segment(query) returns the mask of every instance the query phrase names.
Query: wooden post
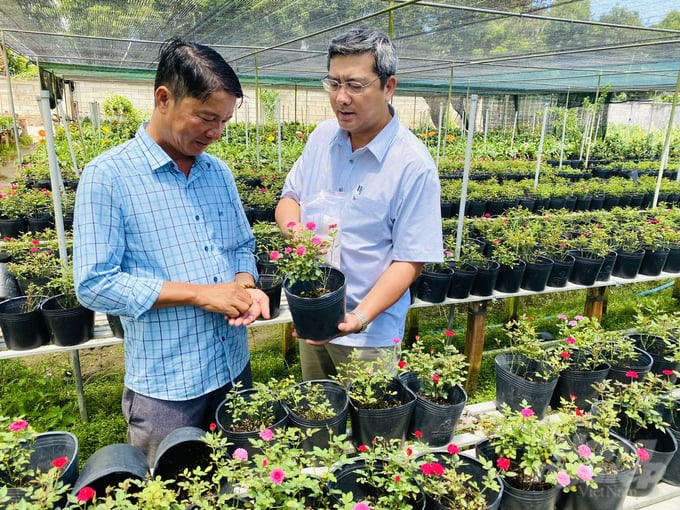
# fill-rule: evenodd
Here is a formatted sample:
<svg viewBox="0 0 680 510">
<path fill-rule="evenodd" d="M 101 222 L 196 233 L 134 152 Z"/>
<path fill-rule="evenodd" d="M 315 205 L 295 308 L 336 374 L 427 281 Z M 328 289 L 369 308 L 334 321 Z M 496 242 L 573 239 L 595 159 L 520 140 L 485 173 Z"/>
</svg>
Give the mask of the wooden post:
<svg viewBox="0 0 680 510">
<path fill-rule="evenodd" d="M 405 330 L 403 342 L 403 346 L 406 348 L 412 346 L 416 336 L 419 334 L 419 308 L 409 308 L 406 319 Z"/>
<path fill-rule="evenodd" d="M 673 288 L 672 297 L 676 299 L 680 299 L 680 278 L 676 278 L 674 284 Z"/>
<path fill-rule="evenodd" d="M 476 387 L 480 371 L 484 346 L 487 311 L 488 300 L 468 303 L 468 310 L 467 323 L 464 353 L 468 362 L 468 374 L 466 384 L 466 391 L 470 394 Z"/>
<path fill-rule="evenodd" d="M 517 320 L 519 316 L 520 301 L 518 296 L 513 296 L 505 299 L 505 323 L 510 321 Z"/>
<path fill-rule="evenodd" d="M 601 321 L 603 312 L 605 291 L 606 291 L 606 287 L 592 287 L 587 289 L 586 302 L 585 304 L 584 315 L 588 317 L 596 318 Z"/>
<path fill-rule="evenodd" d="M 294 325 L 291 321 L 290 323 L 285 323 L 281 325 L 282 331 L 282 355 L 286 361 L 293 361 L 296 355 L 296 345 L 297 341 L 295 337 L 292 336 L 292 332 L 294 331 Z"/>
</svg>

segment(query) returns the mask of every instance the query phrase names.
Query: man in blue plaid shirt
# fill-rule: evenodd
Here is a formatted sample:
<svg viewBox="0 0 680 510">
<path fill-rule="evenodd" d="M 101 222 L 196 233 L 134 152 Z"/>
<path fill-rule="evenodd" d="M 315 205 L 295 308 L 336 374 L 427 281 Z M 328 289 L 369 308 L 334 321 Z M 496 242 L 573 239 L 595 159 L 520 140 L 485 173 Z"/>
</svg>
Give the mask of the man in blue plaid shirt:
<svg viewBox="0 0 680 510">
<path fill-rule="evenodd" d="M 237 381 L 247 388 L 252 385 L 246 327 L 261 315 L 268 319 L 267 295 L 256 288 L 255 240 L 242 207 L 232 173 L 225 163 L 203 151 L 219 138 L 243 94 L 237 75 L 215 50 L 199 44 L 173 39 L 162 46 L 154 87 L 155 108 L 149 122 L 142 125 L 134 138 L 96 157 L 85 168 L 78 186 L 74 219 L 74 277 L 79 301 L 88 308 L 120 316 L 124 328 L 125 384 L 122 406 L 128 425 L 128 441 L 143 450 L 152 466 L 158 444 L 170 431 L 186 425 L 207 428 L 214 419 L 216 408 Z"/>
</svg>

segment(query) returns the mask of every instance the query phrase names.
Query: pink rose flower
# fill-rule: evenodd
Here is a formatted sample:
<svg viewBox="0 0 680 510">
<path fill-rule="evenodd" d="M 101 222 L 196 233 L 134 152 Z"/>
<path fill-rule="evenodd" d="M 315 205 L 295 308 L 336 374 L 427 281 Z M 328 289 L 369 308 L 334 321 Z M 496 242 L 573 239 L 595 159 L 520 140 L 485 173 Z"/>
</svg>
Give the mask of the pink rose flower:
<svg viewBox="0 0 680 510">
<path fill-rule="evenodd" d="M 594 475 L 593 471 L 591 467 L 587 465 L 582 465 L 578 467 L 577 471 L 577 475 L 579 479 L 586 482 L 591 481 Z"/>
<path fill-rule="evenodd" d="M 238 448 L 232 453 L 232 457 L 235 459 L 242 461 L 248 460 L 249 455 L 248 454 L 247 450 L 243 448 Z"/>
<path fill-rule="evenodd" d="M 276 468 L 270 472 L 269 477 L 272 482 L 277 485 L 281 485 L 285 477 L 285 475 L 284 471 L 280 468 Z"/>
<path fill-rule="evenodd" d="M 582 445 L 579 445 L 577 450 L 580 457 L 585 458 L 590 458 L 592 454 L 592 452 L 588 445 L 584 444 L 580 444 Z"/>
<path fill-rule="evenodd" d="M 571 482 L 571 480 L 569 474 L 564 471 L 559 471 L 557 474 L 557 483 L 562 487 L 567 487 Z"/>
<path fill-rule="evenodd" d="M 261 439 L 265 440 L 266 441 L 271 441 L 273 437 L 273 432 L 270 428 L 265 428 L 265 429 L 261 431 L 259 435 Z"/>
</svg>

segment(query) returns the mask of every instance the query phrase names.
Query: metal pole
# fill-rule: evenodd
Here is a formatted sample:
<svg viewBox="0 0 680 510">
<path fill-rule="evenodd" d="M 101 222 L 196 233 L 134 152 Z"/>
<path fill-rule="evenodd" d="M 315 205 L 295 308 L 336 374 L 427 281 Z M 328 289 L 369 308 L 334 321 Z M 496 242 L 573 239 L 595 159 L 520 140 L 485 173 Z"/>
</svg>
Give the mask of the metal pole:
<svg viewBox="0 0 680 510">
<path fill-rule="evenodd" d="M 459 261 L 461 248 L 464 222 L 465 220 L 464 216 L 471 161 L 472 150 L 474 130 L 474 122 L 472 122 L 468 131 L 466 150 L 465 156 L 463 177 L 460 203 L 458 217 L 455 253 L 455 259 Z M 477 105 L 478 98 L 477 94 L 471 94 L 470 118 L 475 120 Z"/>
<path fill-rule="evenodd" d="M 60 185 L 61 179 L 56 150 L 50 110 L 49 97 L 49 91 L 43 90 L 37 98 L 45 130 L 45 134 L 50 172 L 55 221 L 55 225 L 57 233 L 60 258 L 62 264 L 65 268 L 68 260 L 61 202 Z"/>
<path fill-rule="evenodd" d="M 545 103 L 543 115 L 543 120 L 540 138 L 538 150 L 536 166 L 534 182 L 534 189 L 536 189 L 538 185 L 542 155 L 544 141 L 548 122 L 548 103 Z"/>
<path fill-rule="evenodd" d="M 512 128 L 511 141 L 510 148 L 512 149 L 514 146 L 514 140 L 517 127 L 518 120 L 518 116 L 519 112 L 515 110 L 514 120 Z"/>
<path fill-rule="evenodd" d="M 79 175 L 80 172 L 77 163 L 75 152 L 73 146 L 70 130 L 70 123 L 66 117 L 62 101 L 57 99 L 57 104 L 60 120 L 64 128 L 71 157 L 75 174 Z M 59 189 L 63 192 L 63 181 L 62 185 Z"/>
<path fill-rule="evenodd" d="M 282 172 L 282 124 L 281 101 L 280 96 L 277 100 L 277 134 L 278 156 L 278 168 L 280 175 Z"/>
<path fill-rule="evenodd" d="M 664 146 L 661 159 L 654 196 L 652 203 L 652 207 L 657 207 L 658 197 L 660 191 L 661 183 L 663 176 L 663 171 L 667 163 L 672 135 L 674 117 L 676 105 L 678 101 L 678 95 L 680 91 L 680 71 L 677 78 L 675 89 L 665 137 Z"/>
<path fill-rule="evenodd" d="M 9 61 L 6 48 L 4 36 L 4 32 L 2 32 L 2 38 L 3 56 L 5 64 L 6 74 L 6 78 L 8 86 L 8 90 L 10 111 L 13 121 L 13 127 L 17 157 L 16 161 L 17 165 L 17 169 L 21 169 L 22 157 L 20 143 L 20 137 L 17 125 L 17 120 L 14 106 L 13 95 L 9 66 Z"/>
<path fill-rule="evenodd" d="M 444 104 L 440 103 L 440 107 L 438 119 L 438 138 L 437 142 L 436 163 L 436 168 L 439 169 L 439 163 L 441 146 L 442 138 L 442 125 L 443 109 L 443 105 Z"/>
<path fill-rule="evenodd" d="M 564 150 L 566 133 L 566 129 L 568 113 L 568 105 L 570 89 L 568 87 L 565 103 L 565 108 L 562 128 L 561 139 L 560 153 L 559 164 L 558 169 L 561 170 L 563 164 Z"/>
</svg>

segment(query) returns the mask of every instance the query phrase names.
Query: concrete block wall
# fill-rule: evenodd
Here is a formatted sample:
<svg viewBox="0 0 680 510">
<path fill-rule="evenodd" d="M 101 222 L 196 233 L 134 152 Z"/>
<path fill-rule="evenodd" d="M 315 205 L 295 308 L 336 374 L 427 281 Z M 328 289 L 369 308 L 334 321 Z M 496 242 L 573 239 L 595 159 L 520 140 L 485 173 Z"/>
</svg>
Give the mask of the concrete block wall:
<svg viewBox="0 0 680 510">
<path fill-rule="evenodd" d="M 557 105 L 554 98 L 547 96 L 520 96 L 515 104 L 514 95 L 481 96 L 477 114 L 477 130 L 483 130 L 486 119 L 490 129 L 499 128 L 511 129 L 516 107 L 519 111 L 518 124 L 529 128 L 532 124 L 539 123 L 546 101 L 552 106 Z M 124 95 L 148 118 L 153 108 L 153 84 L 149 82 L 104 82 L 80 80 L 76 84 L 72 99 L 75 103 L 71 111 L 89 117 L 92 101 L 98 102 L 100 107 L 109 95 Z M 300 122 L 306 124 L 315 124 L 332 116 L 327 94 L 320 90 L 278 89 L 281 105 L 282 122 Z M 608 124 L 637 125 L 650 130 L 665 130 L 670 116 L 670 104 L 646 102 L 624 102 L 608 104 Z M 12 92 L 16 113 L 25 118 L 28 126 L 38 126 L 42 124 L 36 99 L 40 92 L 39 81 L 35 80 L 12 81 Z M 396 94 L 393 101 L 402 122 L 412 128 L 422 127 L 426 124 L 433 126 L 428 105 L 423 97 Z M 255 88 L 246 87 L 243 105 L 237 111 L 233 121 L 254 123 L 258 115 L 263 123 L 265 117 L 263 109 L 256 109 Z M 10 102 L 7 80 L 0 76 L 0 115 L 10 115 Z M 680 115 L 675 115 L 674 126 L 680 126 Z M 538 124 L 533 131 L 541 130 Z M 465 98 L 459 95 L 459 102 Z"/>
<path fill-rule="evenodd" d="M 148 117 L 153 109 L 153 84 L 148 82 L 106 82 L 79 80 L 76 84 L 72 99 L 74 104 L 70 112 L 83 116 L 89 116 L 91 112 L 91 103 L 95 101 L 99 103 L 100 112 L 105 100 L 112 95 L 121 95 L 129 99 L 135 107 Z M 307 124 L 315 124 L 332 116 L 327 93 L 320 90 L 304 90 L 278 89 L 281 105 L 281 117 L 283 122 L 301 122 Z M 40 92 L 39 80 L 12 81 L 12 94 L 16 113 L 26 118 L 29 125 L 42 125 L 36 98 Z M 429 119 L 429 110 L 425 101 L 420 97 L 408 96 L 395 96 L 394 103 L 402 122 L 412 127 L 424 119 Z M 258 116 L 263 123 L 265 118 L 263 108 L 257 108 L 255 88 L 244 87 L 245 95 L 243 105 L 236 112 L 233 121 L 253 123 Z M 0 111 L 4 115 L 10 115 L 10 101 L 6 79 L 0 81 Z M 69 101 L 68 92 L 64 101 Z"/>
</svg>

